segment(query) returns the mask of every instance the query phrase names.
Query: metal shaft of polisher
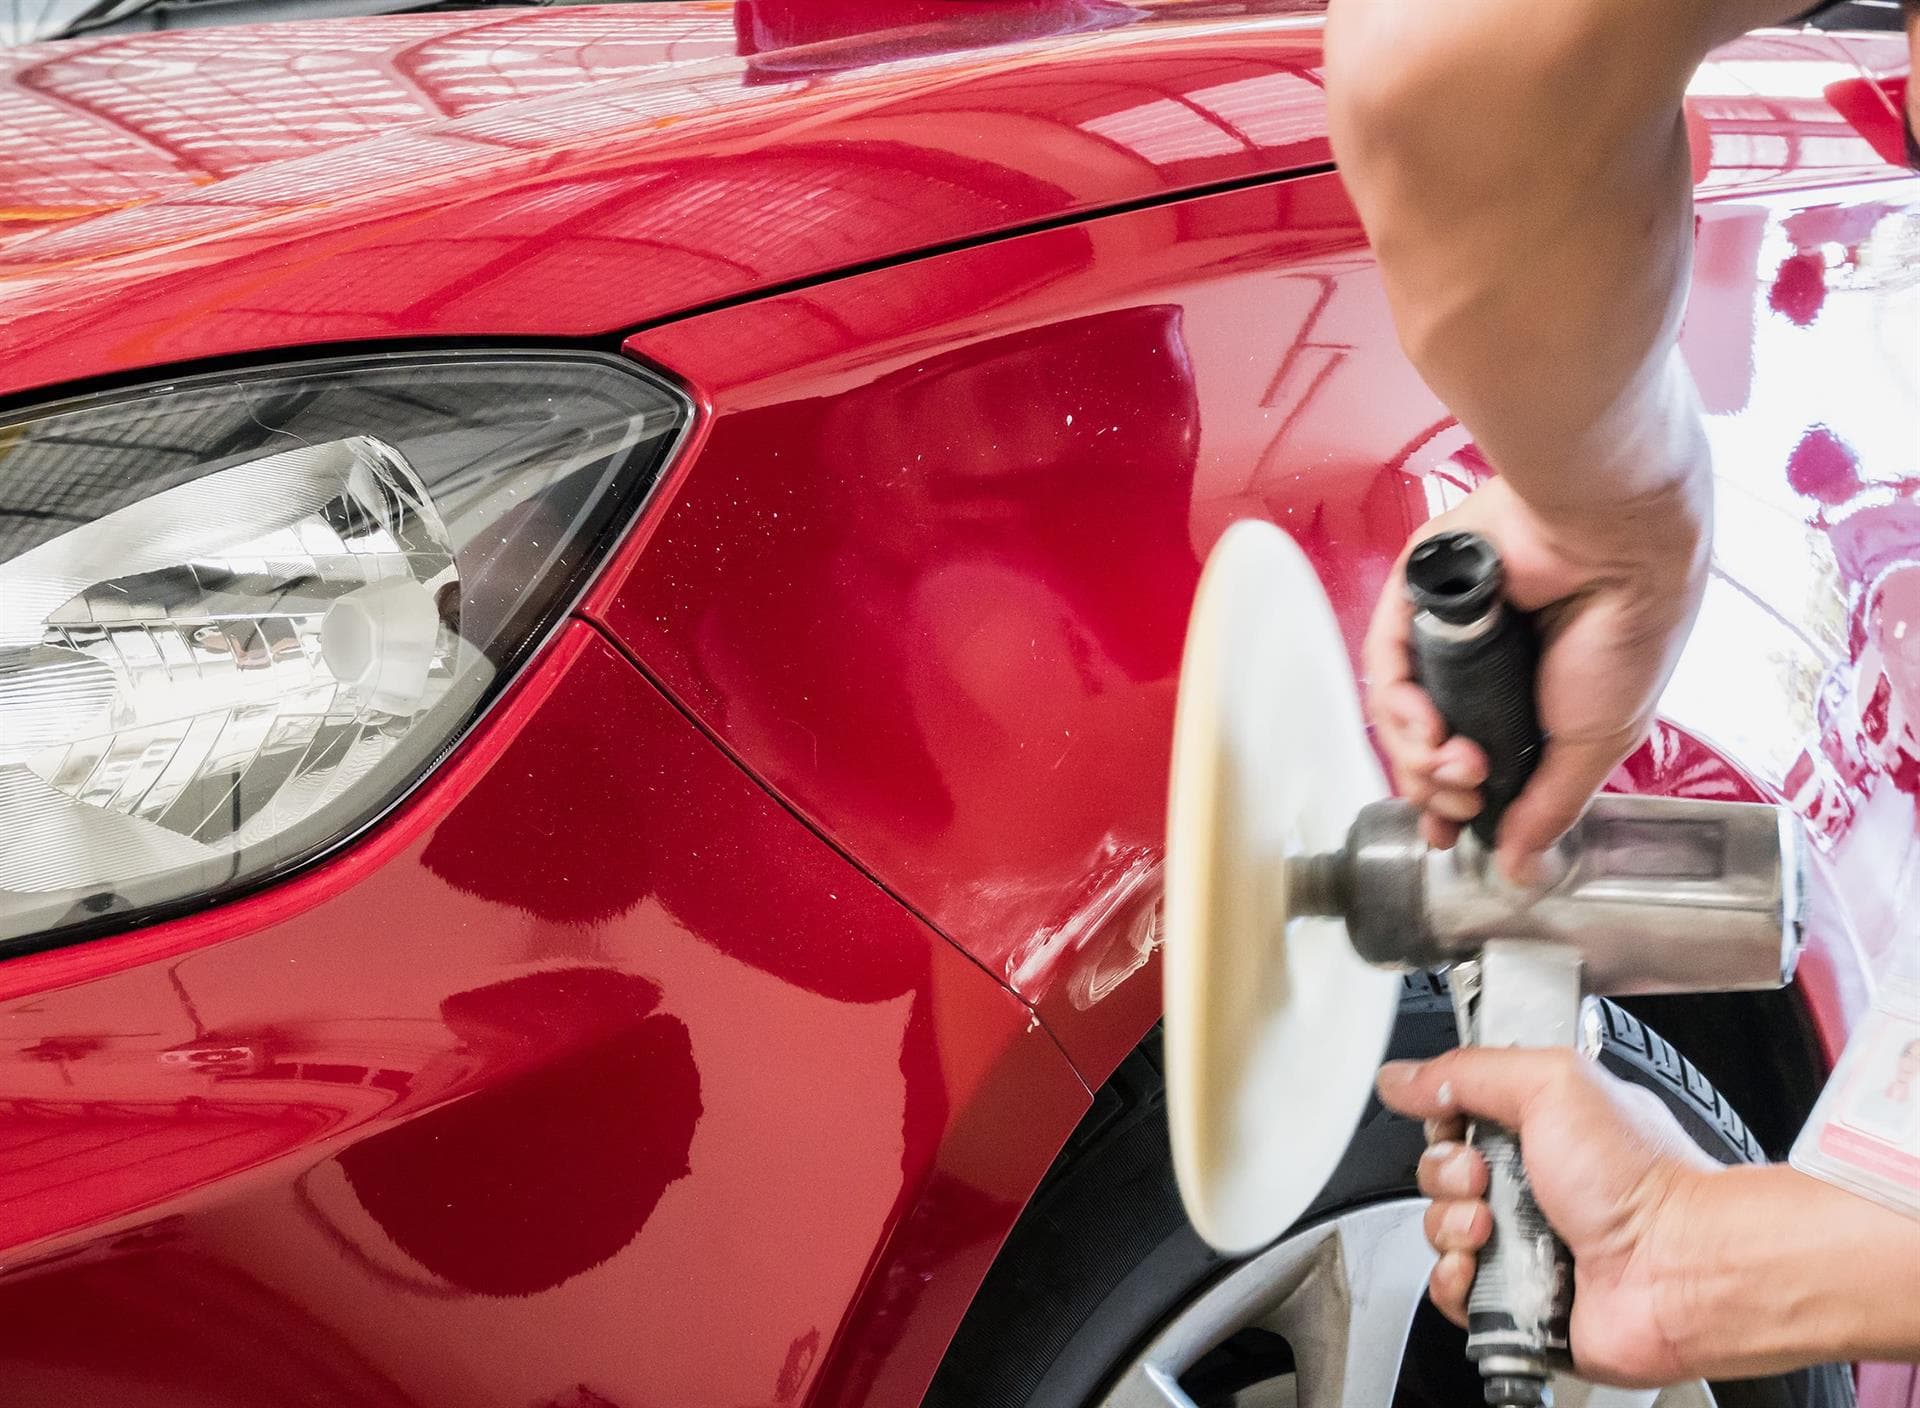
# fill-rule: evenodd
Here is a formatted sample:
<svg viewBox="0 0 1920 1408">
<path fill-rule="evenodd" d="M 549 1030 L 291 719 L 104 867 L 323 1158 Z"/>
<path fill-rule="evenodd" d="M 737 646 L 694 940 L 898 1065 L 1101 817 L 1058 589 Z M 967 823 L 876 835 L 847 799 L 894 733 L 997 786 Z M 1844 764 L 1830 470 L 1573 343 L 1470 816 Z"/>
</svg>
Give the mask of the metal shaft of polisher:
<svg viewBox="0 0 1920 1408">
<path fill-rule="evenodd" d="M 1589 992 L 1613 996 L 1777 989 L 1792 976 L 1802 936 L 1804 841 L 1799 825 L 1786 810 L 1772 805 L 1605 793 L 1592 801 L 1549 859 L 1547 880 L 1523 892 L 1503 883 L 1488 852 L 1470 832 L 1449 851 L 1432 851 L 1421 838 L 1419 809 L 1402 800 L 1383 800 L 1360 810 L 1340 851 L 1292 857 L 1287 863 L 1289 904 L 1295 914 L 1339 917 L 1358 956 L 1381 967 L 1462 969 L 1491 939 L 1570 944 L 1581 952 Z"/>
</svg>

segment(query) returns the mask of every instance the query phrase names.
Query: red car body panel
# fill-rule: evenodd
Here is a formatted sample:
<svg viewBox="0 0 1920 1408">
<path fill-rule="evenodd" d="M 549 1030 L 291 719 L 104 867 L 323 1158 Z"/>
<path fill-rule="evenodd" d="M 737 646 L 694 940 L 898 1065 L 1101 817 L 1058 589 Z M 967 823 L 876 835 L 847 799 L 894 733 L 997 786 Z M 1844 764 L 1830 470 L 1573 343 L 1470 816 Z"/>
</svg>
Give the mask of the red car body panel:
<svg viewBox="0 0 1920 1408">
<path fill-rule="evenodd" d="M 698 472 L 658 518 L 628 582 L 610 573 L 590 608 L 755 771 L 1041 1012 L 1091 1082 L 1103 1079 L 1157 1004 L 1152 954 L 1171 708 L 1185 613 L 1204 553 L 1234 518 L 1257 514 L 1289 527 L 1313 558 L 1355 651 L 1375 594 L 1407 533 L 1487 471 L 1400 356 L 1360 230 L 1335 176 L 1322 174 L 1038 233 L 743 305 L 640 334 L 629 348 L 686 374 L 715 410 Z M 1618 784 L 1704 797 L 1795 794 L 1845 878 L 1808 966 L 1819 1015 L 1836 1040 L 1861 989 L 1827 945 L 1889 942 L 1900 876 L 1911 877 L 1911 737 L 1898 725 L 1866 745 L 1842 701 L 1894 687 L 1851 678 L 1850 634 L 1904 631 L 1879 600 L 1920 549 L 1901 450 L 1915 417 L 1898 378 L 1819 369 L 1836 323 L 1870 330 L 1898 289 L 1897 267 L 1864 268 L 1861 247 L 1917 210 L 1913 182 L 1881 181 L 1849 193 L 1761 191 L 1702 203 L 1698 282 L 1686 337 L 1720 452 L 1723 529 L 1704 622 L 1668 695 L 1663 729 Z M 1849 820 L 1880 777 L 1889 777 L 1904 848 L 1893 873 L 1846 871 Z M 1777 311 L 1808 256 L 1837 246 L 1852 252 L 1816 281 L 1821 309 Z M 1831 507 L 1807 499 L 1812 474 L 1833 473 Z"/>
<path fill-rule="evenodd" d="M 704 5 L 424 16 L 84 40 L 15 50 L 0 101 L 0 394 L 147 367 L 292 346 L 423 336 L 595 337 L 779 284 L 1028 224 L 1326 161 L 1317 28 L 1300 3 L 1132 6 L 1105 0 L 939 6 L 943 21 L 867 23 L 882 34 L 818 40 L 795 49 L 733 55 L 733 11 Z M 1713 181 L 1829 180 L 1885 174 L 1878 154 L 1816 97 L 1728 121 L 1790 136 L 1791 154 L 1728 147 Z M 1840 68 L 1846 63 L 1824 38 L 1765 39 L 1763 65 Z M 762 6 L 747 15 L 805 13 L 806 6 Z"/>
<path fill-rule="evenodd" d="M 14 1403 L 410 1404 L 789 1403 L 807 1398 L 883 1244 L 925 1274 L 869 1309 L 902 1320 L 922 1295 L 961 1299 L 1089 1096 L 1025 1007 L 870 885 L 731 765 L 588 625 L 574 623 L 419 799 L 348 857 L 280 889 L 159 929 L 7 963 L 0 1184 L 11 1278 L 0 1284 L 0 1345 Z"/>
<path fill-rule="evenodd" d="M 434 777 L 368 837 L 295 880 L 185 920 L 0 964 L 0 1356 L 11 1401 L 538 1408 L 910 1405 L 918 1397 L 1002 1237 L 1099 1082 L 1158 1015 L 1153 922 L 1174 663 L 1198 561 L 1233 516 L 1262 513 L 1291 528 L 1319 566 L 1350 638 L 1404 534 L 1486 470 L 1398 353 L 1354 214 L 1325 162 L 1317 29 L 1285 6 L 1070 3 L 877 6 L 840 2 L 421 16 L 80 42 L 11 54 L 0 133 L 40 165 L 0 159 L 0 394 L 216 359 L 389 338 L 618 338 L 689 385 L 702 419 L 654 503 L 569 624 Z M 1808 819 L 1827 884 L 1801 986 L 1836 1049 L 1920 864 L 1920 662 L 1915 373 L 1884 340 L 1912 308 L 1896 257 L 1920 215 L 1920 184 L 1885 164 L 1898 85 L 1884 44 L 1776 34 L 1742 41 L 1704 69 L 1688 109 L 1704 206 L 1687 347 L 1711 415 L 1723 486 L 1714 594 L 1657 732 L 1617 784 L 1697 796 L 1783 796 Z"/>
<path fill-rule="evenodd" d="M 289 345 L 409 336 L 596 336 L 774 285 L 1038 221 L 1327 160 L 1312 19 L 1257 24 L 1240 4 L 1201 18 L 1081 0 L 1063 5 L 948 6 L 944 27 L 909 27 L 895 45 L 860 45 L 871 65 L 844 68 L 847 40 L 774 55 L 719 56 L 734 28 L 729 7 L 592 8 L 542 14 L 395 17 L 331 25 L 105 39 L 23 49 L 0 102 L 0 127 L 34 152 L 9 174 L 0 264 L 0 395 L 56 381 Z M 1172 112 L 1176 130 L 1147 145 L 1127 134 Z M 213 112 L 184 104 L 182 94 L 220 94 Z M 1009 29 L 1008 12 L 1061 18 Z M 1006 39 L 1051 27 L 1068 37 Z M 116 180 L 91 179 L 87 164 L 106 165 Z"/>
</svg>

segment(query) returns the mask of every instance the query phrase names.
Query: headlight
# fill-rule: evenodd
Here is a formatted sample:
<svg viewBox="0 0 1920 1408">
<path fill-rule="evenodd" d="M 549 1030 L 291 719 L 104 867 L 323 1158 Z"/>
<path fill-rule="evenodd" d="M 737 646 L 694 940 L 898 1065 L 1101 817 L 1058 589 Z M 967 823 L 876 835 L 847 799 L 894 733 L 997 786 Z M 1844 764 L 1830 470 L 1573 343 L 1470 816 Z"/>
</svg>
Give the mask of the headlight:
<svg viewBox="0 0 1920 1408">
<path fill-rule="evenodd" d="M 566 354 L 448 353 L 307 363 L 241 376 L 208 377 L 63 404 L 0 421 L 0 944 L 113 925 L 270 878 L 351 836 L 404 794 L 455 741 L 573 599 L 660 472 L 690 415 L 683 397 L 619 358 Z"/>
</svg>

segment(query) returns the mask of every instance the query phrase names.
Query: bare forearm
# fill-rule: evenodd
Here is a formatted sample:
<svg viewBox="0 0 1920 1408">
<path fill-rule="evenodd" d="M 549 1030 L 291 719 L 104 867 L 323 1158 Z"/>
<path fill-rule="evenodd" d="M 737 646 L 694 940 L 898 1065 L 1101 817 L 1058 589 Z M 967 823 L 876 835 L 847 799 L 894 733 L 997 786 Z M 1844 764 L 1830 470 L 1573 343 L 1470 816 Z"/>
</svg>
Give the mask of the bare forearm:
<svg viewBox="0 0 1920 1408">
<path fill-rule="evenodd" d="M 1706 467 L 1705 435 L 1674 343 L 1688 279 L 1692 230 L 1689 162 L 1680 106 L 1687 78 L 1711 44 L 1726 36 L 1731 11 L 1756 24 L 1776 8 L 1757 0 L 1684 0 L 1654 5 L 1595 0 L 1546 7 L 1528 0 L 1457 0 L 1446 5 L 1406 5 L 1403 0 L 1335 0 L 1328 24 L 1328 80 L 1335 152 L 1373 243 L 1402 340 L 1417 366 L 1523 498 L 1542 511 L 1642 498 Z"/>
<path fill-rule="evenodd" d="M 1683 1221 L 1673 1240 L 1675 1266 L 1658 1280 L 1675 1288 L 1665 1313 L 1681 1357 L 1710 1375 L 1753 1375 L 1826 1360 L 1920 1358 L 1920 1222 L 1783 1166 L 1722 1170 L 1700 1175 L 1671 1213 Z"/>
</svg>

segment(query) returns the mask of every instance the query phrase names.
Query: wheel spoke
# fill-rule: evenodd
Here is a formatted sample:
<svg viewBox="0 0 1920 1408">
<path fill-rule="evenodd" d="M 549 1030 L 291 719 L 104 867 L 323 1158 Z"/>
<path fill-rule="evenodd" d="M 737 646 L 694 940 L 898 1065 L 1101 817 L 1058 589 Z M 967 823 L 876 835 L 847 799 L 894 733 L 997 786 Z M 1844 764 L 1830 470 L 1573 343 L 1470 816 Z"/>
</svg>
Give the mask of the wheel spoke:
<svg viewBox="0 0 1920 1408">
<path fill-rule="evenodd" d="M 1334 1256 L 1341 1224 L 1337 1222 L 1290 1237 L 1254 1257 L 1208 1294 L 1209 1316 L 1179 1318 L 1150 1344 L 1100 1405 L 1107 1408 L 1192 1408 L 1192 1401 L 1179 1386 L 1179 1378 L 1205 1354 L 1243 1327 L 1265 1323 L 1274 1311 Z"/>
<path fill-rule="evenodd" d="M 1297 1397 L 1301 1408 L 1378 1408 L 1392 1400 L 1412 1319 L 1424 1293 L 1433 1258 L 1422 1234 L 1419 1204 L 1402 1204 L 1340 1219 L 1313 1273 L 1264 1322 L 1292 1345 L 1297 1369 Z"/>
<path fill-rule="evenodd" d="M 1259 1326 L 1283 1337 L 1295 1352 L 1299 1408 L 1377 1408 L 1390 1401 L 1410 1324 L 1433 1259 L 1421 1233 L 1422 1202 L 1404 1201 L 1366 1208 L 1287 1238 L 1248 1261 L 1206 1295 L 1207 1314 L 1178 1316 L 1136 1360 L 1102 1402 L 1102 1408 L 1193 1408 L 1192 1400 L 1179 1386 L 1180 1377 L 1207 1353 L 1240 1329 Z"/>
<path fill-rule="evenodd" d="M 1175 1377 L 1155 1365 L 1137 1361 L 1103 1401 L 1102 1408 L 1195 1408 L 1193 1401 L 1180 1387 Z"/>
<path fill-rule="evenodd" d="M 1101 1401 L 1100 1408 L 1197 1408 L 1180 1381 L 1201 1359 L 1241 1331 L 1258 1328 L 1286 1340 L 1294 1358 L 1293 1391 L 1298 1408 L 1382 1408 L 1393 1401 L 1414 1316 L 1423 1297 L 1434 1257 L 1422 1234 L 1423 1201 L 1406 1200 L 1363 1208 L 1290 1235 L 1231 1271 L 1164 1327 Z M 1716 1408 L 1711 1390 L 1698 1381 L 1658 1390 L 1613 1390 L 1557 1377 L 1554 1388 L 1558 1408 Z M 1284 1395 L 1286 1384 L 1276 1379 L 1273 1386 Z"/>
</svg>

